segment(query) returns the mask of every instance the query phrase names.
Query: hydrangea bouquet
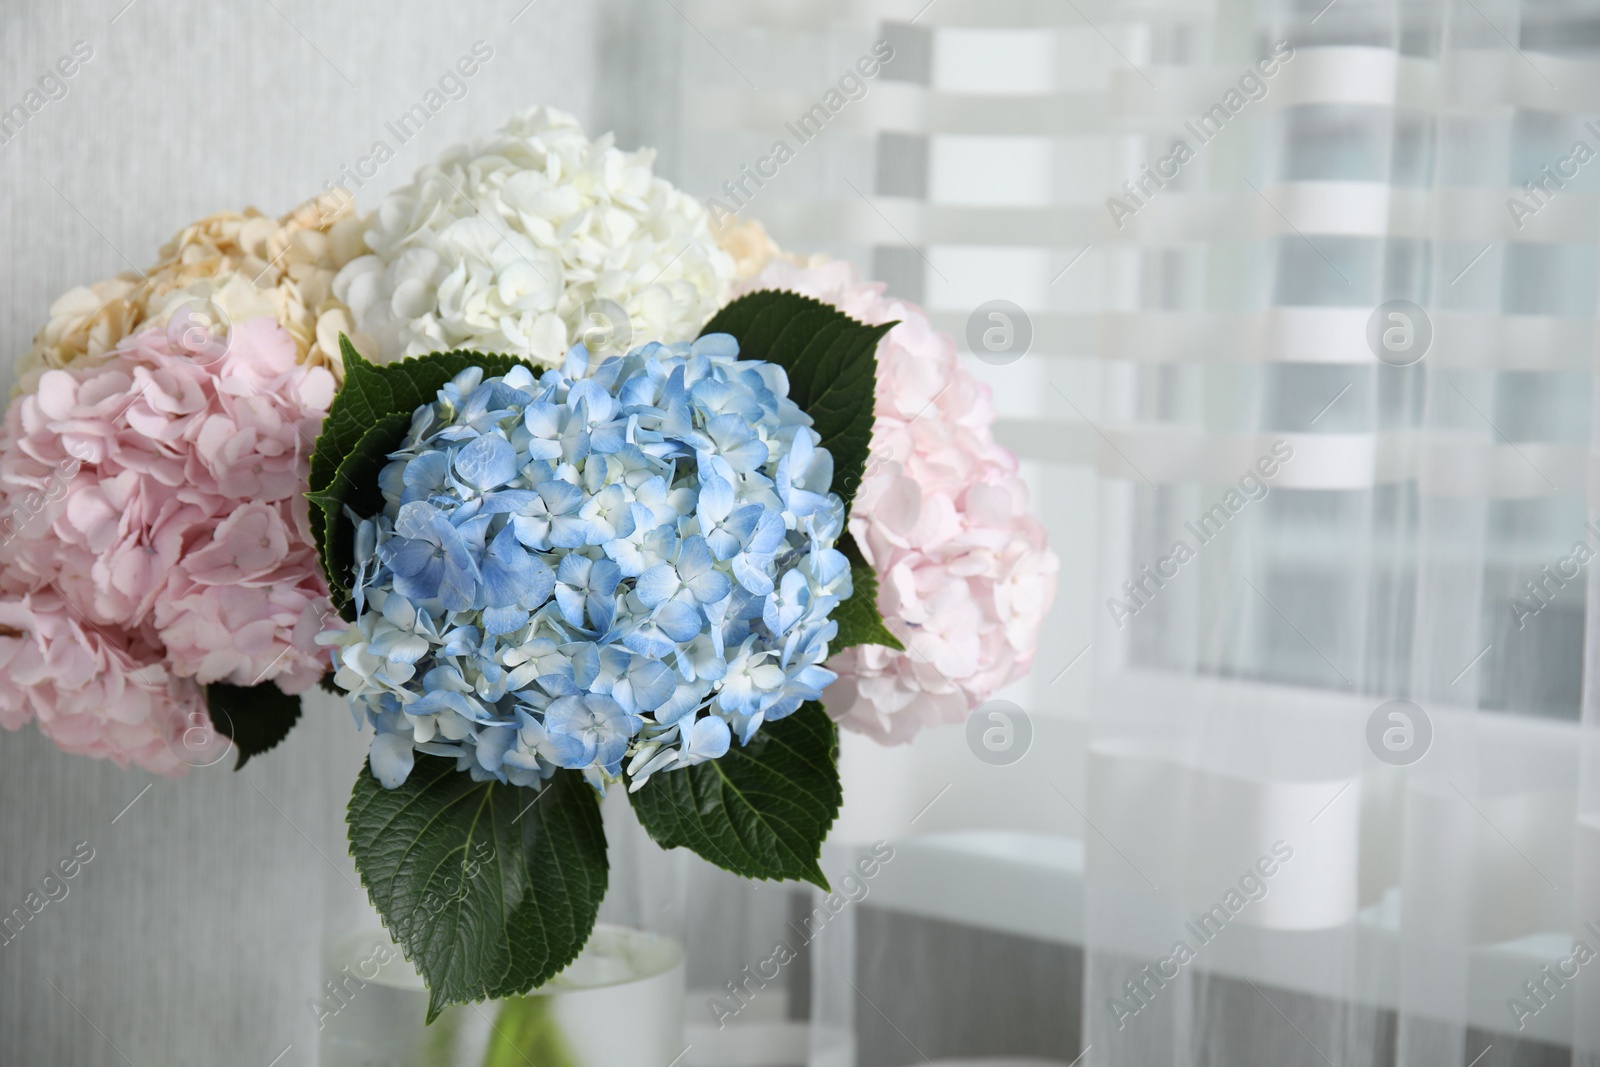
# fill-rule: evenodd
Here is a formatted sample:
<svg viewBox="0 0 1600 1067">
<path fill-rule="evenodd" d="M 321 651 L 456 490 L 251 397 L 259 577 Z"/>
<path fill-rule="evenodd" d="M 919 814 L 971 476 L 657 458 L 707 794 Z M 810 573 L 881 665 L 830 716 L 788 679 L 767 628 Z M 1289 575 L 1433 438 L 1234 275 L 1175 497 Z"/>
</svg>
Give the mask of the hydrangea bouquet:
<svg viewBox="0 0 1600 1067">
<path fill-rule="evenodd" d="M 817 701 L 835 676 L 822 663 L 840 649 L 878 640 L 899 648 L 874 608 L 875 579 L 844 530 L 869 453 L 877 344 L 884 331 L 796 293 L 761 292 L 728 304 L 693 342 L 649 343 L 603 360 L 574 344 L 558 368 L 541 369 L 510 356 L 456 351 L 375 366 L 344 344 L 344 379 L 310 461 L 312 525 L 335 604 L 350 626 L 326 631 L 337 685 L 376 735 L 349 812 L 353 855 L 380 912 L 431 983 L 433 1003 L 525 992 L 574 959 L 594 923 L 607 875 L 597 796 L 611 786 L 626 788 L 643 826 L 664 846 L 684 845 L 747 877 L 823 879 L 816 857 L 840 801 L 832 724 Z M 413 921 L 452 863 L 486 841 L 502 870 L 470 882 L 457 898 L 459 936 L 438 936 L 450 917 Z"/>
<path fill-rule="evenodd" d="M 956 721 L 1029 664 L 1057 569 L 1009 455 L 993 442 L 987 397 L 922 311 L 859 281 L 848 265 L 786 258 L 753 225 L 712 230 L 702 207 L 650 172 L 650 156 L 587 140 L 570 117 L 534 108 L 485 141 L 449 153 L 362 221 L 337 191 L 276 221 L 252 212 L 217 216 L 182 231 L 152 270 L 67 293 L 22 362 L 0 443 L 0 726 L 35 721 L 62 748 L 170 774 L 214 760 L 212 736 L 245 760 L 278 744 L 301 715 L 301 694 L 320 680 L 373 736 L 347 811 L 350 848 L 373 903 L 430 988 L 429 1020 L 449 1004 L 526 993 L 568 966 L 590 937 L 608 878 L 599 796 L 620 789 L 650 836 L 748 878 L 824 880 L 818 856 L 841 802 L 835 722 L 900 742 L 927 724 Z"/>
</svg>

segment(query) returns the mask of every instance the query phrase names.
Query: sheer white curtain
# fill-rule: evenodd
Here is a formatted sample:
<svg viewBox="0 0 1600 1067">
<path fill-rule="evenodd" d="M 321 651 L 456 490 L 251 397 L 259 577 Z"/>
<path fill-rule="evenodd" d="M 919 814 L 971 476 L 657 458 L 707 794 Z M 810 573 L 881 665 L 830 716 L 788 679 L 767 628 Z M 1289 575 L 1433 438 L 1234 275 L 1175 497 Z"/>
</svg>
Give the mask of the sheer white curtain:
<svg viewBox="0 0 1600 1067">
<path fill-rule="evenodd" d="M 1336 3 L 1115 6 L 1092 12 L 1130 60 L 1110 82 L 1116 151 L 1108 190 L 1123 203 L 1106 239 L 1108 297 L 1102 332 L 1100 619 L 1089 765 L 1085 1027 L 1090 1063 L 1436 1065 L 1567 1062 L 1566 1045 L 1593 1063 L 1599 982 L 1577 958 L 1599 948 L 1593 764 L 1578 759 L 1593 718 L 1586 619 L 1591 533 L 1596 261 L 1595 133 L 1600 7 L 1591 3 Z M 1140 181 L 1146 162 L 1167 178 Z"/>
<path fill-rule="evenodd" d="M 1572 1041 L 1588 975 L 1534 997 L 1521 985 L 1571 953 L 1590 879 L 1574 862 L 1585 579 L 1543 579 L 1545 565 L 1566 573 L 1583 532 L 1594 265 L 1593 177 L 1571 159 L 1592 94 L 1592 9 L 1463 3 L 1310 7 L 974 4 L 922 6 L 687 5 L 683 35 L 700 57 L 684 95 L 684 173 L 709 194 L 820 79 L 816 70 L 874 19 L 915 60 L 850 119 L 876 136 L 830 142 L 790 181 L 751 205 L 790 246 L 854 253 L 959 334 L 978 296 L 1011 296 L 1031 313 L 1037 345 L 1026 361 L 990 371 L 1007 437 L 1030 461 L 1053 532 L 1069 553 L 1063 601 L 1032 687 L 1032 709 L 1074 711 L 1075 602 L 1099 612 L 1089 798 L 1085 1037 L 1099 1062 L 1455 1062 L 1534 1054 Z M 1123 983 L 1170 954 L 1186 923 L 1225 899 L 1254 866 L 1236 917 L 1171 979 L 1132 999 Z M 1407 770 L 1377 760 L 1366 727 L 1381 703 L 1412 699 L 1433 727 L 1427 757 Z M 1434 336 L 1419 366 L 1380 362 L 1365 339 L 1375 311 L 1392 298 L 1420 304 Z M 1096 589 L 1077 584 L 1070 558 L 1088 542 L 1076 520 L 1103 512 Z M 1085 502 L 1073 479 L 1086 442 L 1097 452 L 1101 497 Z M 1514 215 L 1505 199 L 1530 179 L 1545 183 Z M 968 825 L 1024 825 L 1038 812 L 1012 812 Z M 1009 77 L 982 80 L 986 52 Z M 1220 504 L 1200 536 L 1184 528 Z M 1121 230 L 1103 200 L 1118 195 Z M 1193 155 L 1172 163 L 1178 136 Z M 1119 627 L 1104 601 L 1123 600 Z M 1196 554 L 1175 562 L 1180 537 Z"/>
</svg>

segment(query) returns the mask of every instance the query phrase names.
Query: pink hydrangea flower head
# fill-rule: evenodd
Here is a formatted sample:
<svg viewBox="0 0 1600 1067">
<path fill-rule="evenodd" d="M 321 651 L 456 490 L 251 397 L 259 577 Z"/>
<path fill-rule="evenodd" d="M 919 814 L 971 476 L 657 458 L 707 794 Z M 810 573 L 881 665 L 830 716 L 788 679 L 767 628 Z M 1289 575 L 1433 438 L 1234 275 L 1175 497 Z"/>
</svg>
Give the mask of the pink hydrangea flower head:
<svg viewBox="0 0 1600 1067">
<path fill-rule="evenodd" d="M 195 354 L 158 327 L 126 338 L 103 363 L 46 371 L 34 392 L 12 402 L 0 433 L 0 539 L 6 547 L 0 602 L 19 619 L 56 627 L 45 636 L 13 622 L 24 645 L 70 649 L 57 613 L 23 606 L 49 602 L 72 613 L 87 657 L 118 665 L 128 693 L 181 692 L 182 696 L 133 700 L 97 719 L 71 715 L 72 728 L 47 726 L 46 706 L 61 714 L 67 680 L 47 671 L 0 689 L 0 725 L 14 726 L 33 714 L 62 747 L 150 765 L 128 747 L 139 708 L 158 734 L 175 707 L 186 714 L 200 698 L 200 685 L 221 681 L 244 686 L 273 682 L 288 693 L 302 692 L 327 669 L 327 657 L 314 642 L 318 631 L 338 625 L 311 541 L 305 492 L 312 449 L 336 388 L 325 368 L 297 363 L 295 341 L 272 319 L 253 319 L 234 326 L 224 351 Z"/>
<path fill-rule="evenodd" d="M 823 693 L 826 709 L 841 724 L 890 743 L 908 742 L 923 726 L 959 722 L 1001 687 L 1028 672 L 1053 597 L 1060 563 L 1048 547 L 1045 527 L 1028 512 L 1028 494 L 1015 457 L 993 439 L 994 412 L 989 390 L 962 366 L 951 337 L 937 330 L 920 306 L 887 297 L 881 284 L 862 282 L 853 265 L 841 260 L 803 266 L 780 259 L 742 286 L 743 291 L 779 288 L 820 299 L 869 324 L 900 320 L 879 346 L 875 419 L 869 463 L 851 512 L 849 530 L 879 578 L 878 606 L 889 628 L 907 647 L 905 653 L 881 646 L 857 646 L 831 657 L 826 665 L 841 677 Z"/>
<path fill-rule="evenodd" d="M 121 629 L 88 623 L 54 591 L 49 590 L 0 600 L 0 726 L 14 730 L 35 718 L 42 732 L 65 752 L 110 758 L 122 766 L 134 765 L 156 773 L 175 776 L 187 769 L 181 756 L 183 732 L 206 711 L 200 688 L 192 679 L 177 678 L 162 664 L 160 652 L 139 637 Z"/>
</svg>

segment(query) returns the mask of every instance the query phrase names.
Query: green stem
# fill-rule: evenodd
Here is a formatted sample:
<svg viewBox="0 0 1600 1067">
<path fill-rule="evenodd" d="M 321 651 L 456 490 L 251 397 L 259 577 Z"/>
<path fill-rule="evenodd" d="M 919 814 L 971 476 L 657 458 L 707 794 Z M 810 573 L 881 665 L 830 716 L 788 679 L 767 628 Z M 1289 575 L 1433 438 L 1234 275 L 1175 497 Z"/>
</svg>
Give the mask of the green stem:
<svg viewBox="0 0 1600 1067">
<path fill-rule="evenodd" d="M 554 1017 L 552 998 L 545 996 L 510 997 L 503 1001 L 496 1020 L 483 1067 L 525 1067 L 530 1061 L 540 1067 L 579 1067 Z"/>
<path fill-rule="evenodd" d="M 462 1012 L 446 1012 L 431 1025 L 425 1027 L 419 1067 L 451 1067 L 455 1058 L 455 1053 Z"/>
</svg>

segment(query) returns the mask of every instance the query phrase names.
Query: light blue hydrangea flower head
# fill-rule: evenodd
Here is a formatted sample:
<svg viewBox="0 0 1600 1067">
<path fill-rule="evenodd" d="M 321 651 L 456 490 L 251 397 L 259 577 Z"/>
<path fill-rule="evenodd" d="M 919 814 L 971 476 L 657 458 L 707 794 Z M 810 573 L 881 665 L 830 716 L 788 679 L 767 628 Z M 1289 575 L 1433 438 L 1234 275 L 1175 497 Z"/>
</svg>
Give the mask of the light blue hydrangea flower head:
<svg viewBox="0 0 1600 1067">
<path fill-rule="evenodd" d="M 531 786 L 562 768 L 580 769 L 599 789 L 626 769 L 635 789 L 653 774 L 714 759 L 819 694 L 836 676 L 822 665 L 838 629 L 829 614 L 852 593 L 848 561 L 834 546 L 844 529 L 845 508 L 830 488 L 833 462 L 807 417 L 789 397 L 787 375 L 776 364 L 738 360 L 738 344 L 729 335 L 709 335 L 691 343 L 646 345 L 594 367 L 582 345 L 540 377 L 522 366 L 487 381 L 476 367 L 460 373 L 414 415 L 410 431 L 382 473 L 383 512 L 356 520 L 356 621 L 333 645 L 335 680 L 376 733 L 370 755 L 373 774 L 390 789 L 406 780 L 417 752 L 452 757 L 475 777 Z"/>
</svg>

